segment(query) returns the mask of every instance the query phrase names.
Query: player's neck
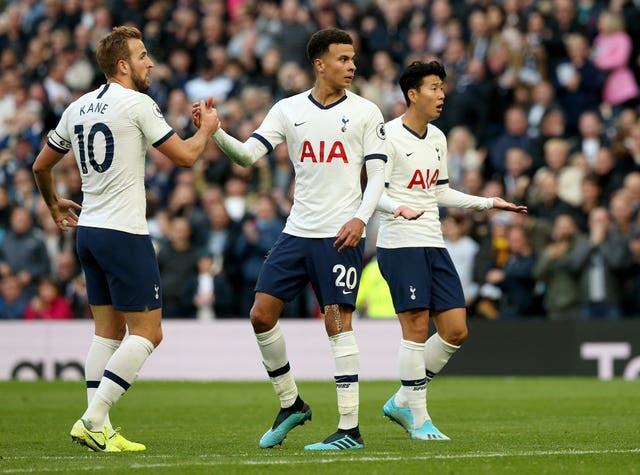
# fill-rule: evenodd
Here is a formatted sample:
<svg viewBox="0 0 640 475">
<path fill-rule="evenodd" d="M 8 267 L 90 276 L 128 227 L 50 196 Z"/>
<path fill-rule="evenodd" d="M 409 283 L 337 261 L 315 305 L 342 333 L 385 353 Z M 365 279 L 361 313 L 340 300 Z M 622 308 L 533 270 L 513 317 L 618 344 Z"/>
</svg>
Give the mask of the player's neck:
<svg viewBox="0 0 640 475">
<path fill-rule="evenodd" d="M 428 125 L 430 121 L 424 115 L 417 112 L 413 108 L 409 108 L 406 112 L 402 119 L 403 124 L 420 136 L 424 135 L 427 129 Z"/>
<path fill-rule="evenodd" d="M 125 88 L 135 90 L 137 90 L 133 83 L 127 78 L 115 77 L 110 77 L 107 82 L 109 83 L 113 83 L 118 84 Z"/>
<path fill-rule="evenodd" d="M 345 90 L 342 88 L 333 88 L 323 85 L 316 83 L 311 91 L 311 95 L 317 102 L 323 106 L 326 106 L 334 103 L 340 99 L 345 95 Z"/>
</svg>

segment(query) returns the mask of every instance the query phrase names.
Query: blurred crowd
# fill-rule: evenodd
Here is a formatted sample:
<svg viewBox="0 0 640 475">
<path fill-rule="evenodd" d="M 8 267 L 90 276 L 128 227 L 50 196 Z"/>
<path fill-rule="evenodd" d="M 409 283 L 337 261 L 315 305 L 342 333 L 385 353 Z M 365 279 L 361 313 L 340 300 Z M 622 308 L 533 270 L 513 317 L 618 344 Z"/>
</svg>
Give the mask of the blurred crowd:
<svg viewBox="0 0 640 475">
<path fill-rule="evenodd" d="M 530 207 L 526 216 L 490 211 L 442 210 L 443 232 L 462 281 L 472 318 L 499 319 L 545 318 L 551 320 L 637 317 L 640 313 L 640 131 L 638 92 L 640 77 L 640 1 L 634 0 L 87 0 L 0 0 L 0 318 L 88 318 L 84 280 L 74 251 L 74 233 L 60 233 L 35 188 L 30 165 L 68 103 L 105 81 L 94 59 L 95 42 L 117 24 L 131 24 L 140 28 L 155 65 L 150 93 L 174 129 L 183 137 L 192 133 L 191 102 L 212 95 L 224 129 L 243 141 L 255 130 L 273 102 L 312 87 L 313 76 L 304 53 L 308 38 L 318 29 L 337 25 L 353 34 L 358 70 L 353 90 L 376 103 L 388 121 L 406 110 L 396 79 L 405 65 L 416 59 L 441 61 L 447 70 L 445 109 L 437 124 L 449 138 L 448 167 L 451 187 L 475 195 L 496 196 Z M 232 163 L 212 141 L 193 169 L 178 168 L 154 149 L 149 150 L 146 173 L 148 222 L 159 257 L 165 317 L 210 319 L 247 316 L 260 264 L 283 227 L 291 205 L 293 170 L 284 144 L 246 170 Z M 367 317 L 392 316 L 389 307 L 378 315 L 366 296 L 379 297 L 375 255 L 376 218 L 369 223 L 359 313 Z M 82 203 L 81 179 L 70 153 L 56 169 L 58 193 Z M 285 317 L 315 317 L 319 311 L 310 289 L 286 307 Z"/>
</svg>

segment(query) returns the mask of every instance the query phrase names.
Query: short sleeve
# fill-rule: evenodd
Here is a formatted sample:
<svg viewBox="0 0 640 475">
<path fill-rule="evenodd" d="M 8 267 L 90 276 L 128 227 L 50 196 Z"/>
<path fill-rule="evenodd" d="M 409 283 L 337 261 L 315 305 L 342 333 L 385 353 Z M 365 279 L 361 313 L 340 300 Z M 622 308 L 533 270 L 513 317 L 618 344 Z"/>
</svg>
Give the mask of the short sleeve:
<svg viewBox="0 0 640 475">
<path fill-rule="evenodd" d="M 157 104 L 148 96 L 144 94 L 140 94 L 140 101 L 134 109 L 134 117 L 143 134 L 152 145 L 156 147 L 160 145 L 175 133 L 171 127 L 166 121 L 162 112 Z"/>
</svg>

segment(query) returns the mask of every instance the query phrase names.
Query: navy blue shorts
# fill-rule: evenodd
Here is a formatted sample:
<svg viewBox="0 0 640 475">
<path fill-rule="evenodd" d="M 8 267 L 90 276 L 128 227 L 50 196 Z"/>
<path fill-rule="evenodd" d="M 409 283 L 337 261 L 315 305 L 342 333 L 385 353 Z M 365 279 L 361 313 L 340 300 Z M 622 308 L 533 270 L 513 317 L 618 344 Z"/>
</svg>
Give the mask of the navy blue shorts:
<svg viewBox="0 0 640 475">
<path fill-rule="evenodd" d="M 389 249 L 377 248 L 378 263 L 382 274 L 389 286 L 396 312 L 398 313 L 414 309 L 429 309 L 433 311 L 442 311 L 454 308 L 464 308 L 466 305 L 462 288 L 458 274 L 446 248 L 403 248 Z"/>
<path fill-rule="evenodd" d="M 305 287 L 310 282 L 316 294 L 321 310 L 327 305 L 339 304 L 348 305 L 354 308 L 363 264 L 364 239 L 354 248 L 348 248 L 340 253 L 332 246 L 336 238 L 302 238 L 283 233 L 277 240 L 262 266 L 255 290 L 263 292 L 288 302 L 297 296 Z"/>
<path fill-rule="evenodd" d="M 155 252 L 149 235 L 140 235 L 114 230 L 79 226 L 77 230 L 76 246 L 80 262 L 85 274 L 89 305 L 113 305 L 114 309 L 122 311 L 143 311 L 147 308 L 154 309 L 162 307 L 162 299 L 158 266 Z"/>
</svg>

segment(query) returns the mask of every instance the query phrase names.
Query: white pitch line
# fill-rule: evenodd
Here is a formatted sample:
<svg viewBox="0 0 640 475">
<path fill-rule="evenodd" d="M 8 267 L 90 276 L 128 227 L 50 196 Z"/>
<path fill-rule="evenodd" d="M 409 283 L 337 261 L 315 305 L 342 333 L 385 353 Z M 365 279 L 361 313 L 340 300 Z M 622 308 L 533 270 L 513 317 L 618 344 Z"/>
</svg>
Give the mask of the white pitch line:
<svg viewBox="0 0 640 475">
<path fill-rule="evenodd" d="M 444 455 L 418 455 L 409 457 L 403 456 L 345 456 L 327 457 L 327 453 L 320 457 L 314 457 L 312 453 L 307 459 L 287 460 L 282 460 L 271 458 L 265 458 L 245 460 L 232 459 L 218 460 L 206 460 L 209 459 L 227 457 L 220 455 L 203 455 L 199 457 L 205 460 L 188 462 L 182 459 L 178 462 L 156 462 L 146 463 L 136 462 L 129 465 L 129 469 L 163 468 L 193 466 L 218 466 L 232 464 L 236 466 L 243 465 L 249 466 L 258 465 L 274 466 L 291 465 L 305 465 L 321 463 L 346 462 L 382 462 L 406 460 L 422 461 L 427 460 L 446 460 L 492 458 L 521 457 L 559 456 L 574 455 L 594 455 L 640 453 L 640 447 L 631 449 L 587 450 L 528 451 L 514 452 L 478 452 Z M 87 459 L 96 460 L 95 456 L 55 456 L 29 457 L 25 456 L 13 457 L 3 457 L 3 460 L 22 460 L 26 459 L 35 460 L 83 460 Z M 22 473 L 49 472 L 53 473 L 66 471 L 65 468 L 53 467 L 49 468 L 1 469 L 1 474 Z M 89 467 L 76 467 L 73 471 L 94 471 L 109 467 L 101 466 L 93 466 Z M 169 455 L 140 455 L 144 459 L 177 458 Z"/>
</svg>

